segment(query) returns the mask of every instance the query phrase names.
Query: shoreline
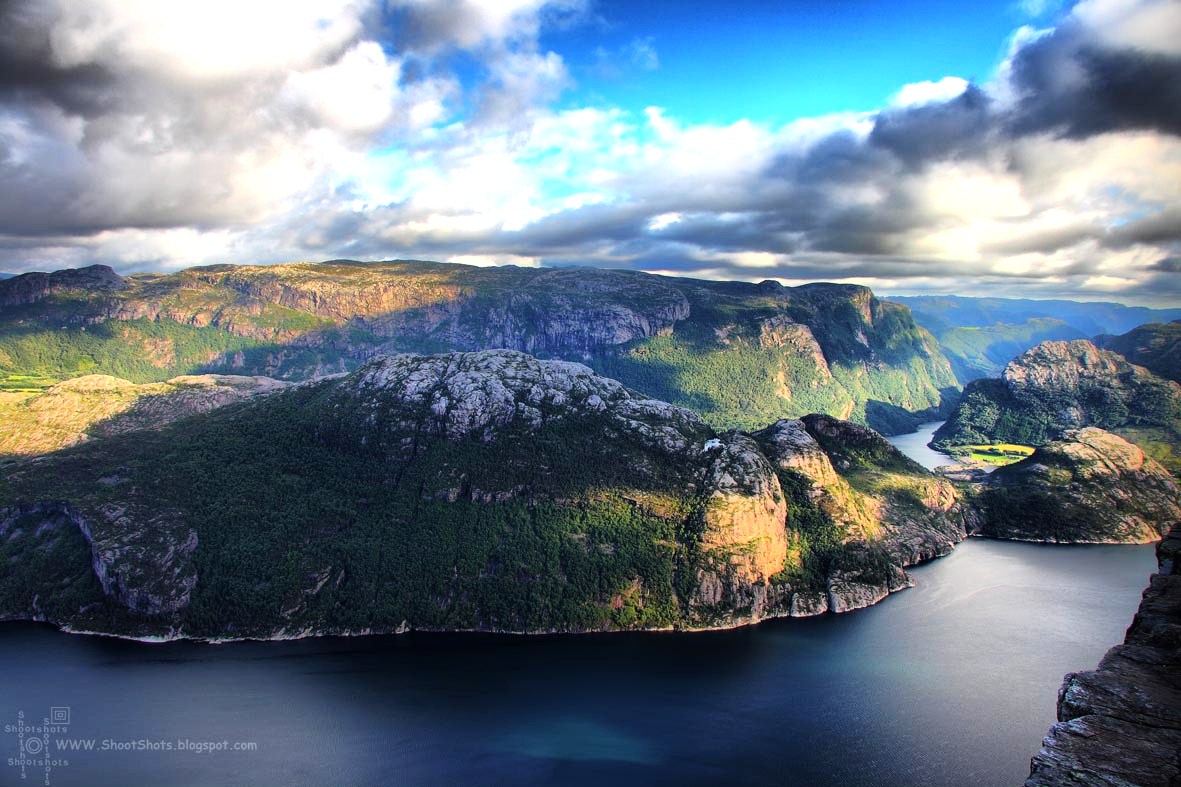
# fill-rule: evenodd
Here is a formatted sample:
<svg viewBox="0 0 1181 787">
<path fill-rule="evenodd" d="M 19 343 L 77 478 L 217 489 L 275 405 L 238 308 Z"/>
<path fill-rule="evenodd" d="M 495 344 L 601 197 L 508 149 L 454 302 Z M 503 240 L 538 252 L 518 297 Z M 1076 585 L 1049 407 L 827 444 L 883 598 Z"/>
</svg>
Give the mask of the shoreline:
<svg viewBox="0 0 1181 787">
<path fill-rule="evenodd" d="M 185 635 L 137 635 L 81 629 L 43 619 L 11 618 L 0 620 L 0 626 L 9 623 L 47 625 L 64 634 L 114 639 L 148 645 L 161 645 L 183 642 L 213 646 L 246 642 L 282 642 L 332 638 L 357 638 L 379 636 L 397 636 L 410 633 L 484 635 L 521 637 L 610 635 L 625 634 L 691 635 L 701 633 L 732 631 L 757 626 L 765 622 L 789 619 L 813 619 L 843 615 L 877 606 L 895 594 L 915 586 L 913 582 L 886 592 L 882 597 L 866 605 L 841 611 L 829 609 L 813 615 L 792 615 L 789 610 L 766 615 L 756 620 L 735 621 L 731 623 L 697 627 L 668 627 L 639 629 L 549 630 L 514 630 L 475 628 L 447 628 L 411 627 L 407 621 L 388 629 L 366 629 L 358 631 L 316 631 L 308 629 L 298 633 L 286 632 L 266 636 L 208 637 Z M 1030 539 L 999 538 L 973 533 L 964 537 L 991 541 L 1058 546 L 1142 546 L 1160 543 L 1161 539 L 1144 542 L 1058 542 Z M 925 565 L 953 554 L 961 541 L 947 552 L 903 566 L 907 568 Z"/>
</svg>

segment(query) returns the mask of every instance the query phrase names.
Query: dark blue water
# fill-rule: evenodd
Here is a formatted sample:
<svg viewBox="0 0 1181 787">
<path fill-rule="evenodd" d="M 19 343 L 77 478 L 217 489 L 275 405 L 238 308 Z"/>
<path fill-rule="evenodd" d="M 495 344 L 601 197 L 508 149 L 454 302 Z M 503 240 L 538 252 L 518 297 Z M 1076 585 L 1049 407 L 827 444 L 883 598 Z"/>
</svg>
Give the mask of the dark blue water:
<svg viewBox="0 0 1181 787">
<path fill-rule="evenodd" d="M 42 718 L 54 707 L 69 707 L 69 725 L 43 737 L 53 747 L 65 739 L 173 744 L 174 751 L 96 751 L 56 755 L 70 761 L 50 772 L 51 785 L 154 785 L 615 784 L 973 785 L 1018 785 L 1054 716 L 1055 693 L 1065 671 L 1092 668 L 1107 648 L 1121 639 L 1154 564 L 1151 547 L 1033 545 L 972 540 L 949 557 L 915 570 L 919 585 L 865 611 L 804 621 L 784 620 L 733 632 L 532 638 L 413 634 L 396 637 L 268 643 L 151 645 L 69 635 L 26 624 L 0 625 L 0 784 L 44 784 L 44 769 L 29 766 L 25 782 L 6 759 L 17 756 L 21 741 L 3 726 Z M 254 744 L 251 751 L 176 751 L 178 741 Z"/>
</svg>

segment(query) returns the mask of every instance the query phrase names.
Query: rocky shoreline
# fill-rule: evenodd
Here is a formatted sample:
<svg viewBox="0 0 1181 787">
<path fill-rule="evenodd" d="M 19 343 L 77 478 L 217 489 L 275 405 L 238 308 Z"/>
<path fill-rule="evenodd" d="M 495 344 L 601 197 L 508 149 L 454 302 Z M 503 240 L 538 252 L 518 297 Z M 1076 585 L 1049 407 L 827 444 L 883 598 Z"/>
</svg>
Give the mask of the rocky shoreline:
<svg viewBox="0 0 1181 787">
<path fill-rule="evenodd" d="M 1059 691 L 1058 722 L 1051 727 L 1040 751 L 1032 758 L 1031 772 L 1024 787 L 1049 787 L 1053 785 L 1120 785 L 1146 787 L 1170 787 L 1181 783 L 1181 524 L 1176 525 L 1158 546 L 1159 573 L 1153 575 L 1123 644 L 1111 648 L 1094 671 L 1068 674 Z"/>
</svg>

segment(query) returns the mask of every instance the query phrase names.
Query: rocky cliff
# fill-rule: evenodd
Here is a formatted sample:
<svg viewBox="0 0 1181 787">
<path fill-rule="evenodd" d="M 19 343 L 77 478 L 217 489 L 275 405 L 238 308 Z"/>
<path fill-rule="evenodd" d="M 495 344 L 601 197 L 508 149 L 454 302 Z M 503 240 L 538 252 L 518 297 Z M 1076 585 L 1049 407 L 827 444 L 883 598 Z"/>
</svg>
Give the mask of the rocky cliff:
<svg viewBox="0 0 1181 787">
<path fill-rule="evenodd" d="M 1039 446 L 1058 438 L 1067 430 L 1093 426 L 1116 432 L 1153 452 L 1153 456 L 1171 469 L 1181 468 L 1178 451 L 1181 446 L 1181 387 L 1083 339 L 1069 342 L 1045 342 L 1009 362 L 1000 379 L 977 380 L 967 386 L 951 418 L 935 433 L 933 445 L 940 450 L 979 443 L 1014 443 Z"/>
<path fill-rule="evenodd" d="M 969 529 L 966 514 L 951 485 L 906 460 L 872 431 L 827 416 L 780 422 L 761 433 L 717 432 L 692 411 L 641 395 L 579 364 L 498 350 L 425 356 L 399 355 L 374 359 L 347 376 L 293 387 L 155 429 L 126 431 L 0 470 L 0 505 L 5 507 L 0 556 L 19 568 L 0 581 L 0 616 L 44 619 L 77 628 L 142 635 L 222 637 L 365 632 L 412 628 L 529 631 L 716 627 L 865 606 L 908 584 L 903 566 L 946 552 Z M 57 567 L 44 582 L 37 569 L 47 558 Z"/>
<path fill-rule="evenodd" d="M 992 537 L 1057 542 L 1116 543 L 1145 543 L 1158 540 L 1175 522 L 1181 521 L 1181 491 L 1172 476 L 1134 444 L 1101 429 L 1090 427 L 1066 432 L 1064 438 L 1037 449 L 1029 458 L 994 471 L 981 495 L 982 520 L 981 533 Z"/>
<path fill-rule="evenodd" d="M 1181 578 L 1181 525 L 1176 525 L 1157 548 L 1160 572 L 1153 575 L 1123 644 L 1110 649 L 1095 671 L 1068 674 L 1059 691 L 1058 722 L 1051 727 L 1040 751 L 1033 758 L 1026 787 L 1058 787 L 1065 785 L 1123 785 L 1143 787 L 1172 787 L 1181 782 Z"/>
<path fill-rule="evenodd" d="M 297 380 L 350 369 L 378 354 L 507 348 L 540 356 L 580 361 L 649 395 L 698 410 L 716 428 L 754 428 L 776 419 L 820 410 L 892 431 L 904 431 L 942 406 L 957 383 L 933 338 L 913 323 L 907 308 L 878 300 L 867 288 L 821 284 L 787 289 L 775 283 L 712 282 L 597 269 L 486 268 L 415 261 L 371 263 L 338 261 L 267 266 L 210 266 L 166 275 L 139 274 L 123 278 L 104 268 L 26 275 L 0 281 L 0 304 L 12 304 L 0 314 L 0 376 L 36 374 L 59 380 L 85 372 L 110 374 L 142 383 L 199 371 L 271 376 Z"/>
</svg>

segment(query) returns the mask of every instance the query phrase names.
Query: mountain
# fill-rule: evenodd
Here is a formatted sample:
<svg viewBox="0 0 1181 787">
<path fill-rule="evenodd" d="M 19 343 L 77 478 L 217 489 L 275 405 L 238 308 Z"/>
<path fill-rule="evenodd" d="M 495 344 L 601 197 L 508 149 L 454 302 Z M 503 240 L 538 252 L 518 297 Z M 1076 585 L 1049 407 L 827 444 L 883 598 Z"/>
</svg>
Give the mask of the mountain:
<svg viewBox="0 0 1181 787">
<path fill-rule="evenodd" d="M 1045 342 L 1015 358 L 1005 368 L 1001 378 L 976 380 L 967 386 L 953 414 L 935 434 L 931 445 L 943 451 L 957 446 L 987 443 L 1014 443 L 1038 446 L 1047 444 L 1067 430 L 1091 425 L 1111 430 L 1137 443 L 1173 471 L 1181 467 L 1181 386 L 1134 365 L 1116 353 L 1100 349 L 1089 341 Z"/>
<path fill-rule="evenodd" d="M 1181 763 L 1176 756 L 1181 747 L 1181 655 L 1176 634 L 1181 624 L 1181 525 L 1177 525 L 1157 547 L 1159 571 L 1153 575 L 1124 641 L 1107 652 L 1096 670 L 1067 674 L 1058 693 L 1057 718 L 1031 762 L 1031 773 L 1024 787 L 1059 787 L 1066 785 L 1174 785 L 1181 781 Z"/>
<path fill-rule="evenodd" d="M 1097 346 L 1120 354 L 1132 363 L 1145 367 L 1157 375 L 1181 383 L 1181 320 L 1168 323 L 1147 323 L 1119 336 L 1103 335 L 1094 338 Z"/>
<path fill-rule="evenodd" d="M 1137 447 L 1116 435 L 1094 427 L 1068 431 L 1062 438 L 1037 449 L 1031 457 L 992 472 L 982 495 L 981 535 L 1003 538 L 1073 543 L 1146 543 L 1158 540 L 1181 519 L 1181 492 L 1174 477 Z"/>
<path fill-rule="evenodd" d="M 978 378 L 998 376 L 1009 359 L 1042 342 L 1052 340 L 1066 341 L 1103 334 L 1122 333 L 1146 322 L 1181 319 L 1181 309 L 1151 309 L 1143 307 L 1131 307 L 1116 303 L 963 297 L 959 296 L 917 296 L 913 297 L 891 297 L 890 300 L 910 306 L 916 322 L 936 336 L 962 384 Z"/>
<path fill-rule="evenodd" d="M 1086 334 L 1065 322 L 1050 318 L 1032 318 L 1020 324 L 999 323 L 985 326 L 941 326 L 931 321 L 923 322 L 924 326 L 933 333 L 950 362 L 958 380 L 964 384 L 980 378 L 998 376 L 1011 358 L 1044 341 L 1086 338 Z"/>
<path fill-rule="evenodd" d="M 966 327 L 981 327 L 1002 323 L 1021 324 L 1034 319 L 1052 319 L 1070 325 L 1088 336 L 1123 333 L 1144 323 L 1159 322 L 1181 319 L 1181 308 L 1158 309 L 1129 306 L 1112 302 L 992 298 L 939 295 L 941 296 L 891 296 L 890 300 L 910 307 L 917 321 L 924 325 L 929 321 L 937 324 Z"/>
<path fill-rule="evenodd" d="M 717 432 L 692 411 L 640 395 L 578 363 L 539 359 L 511 350 L 377 357 L 346 376 L 289 386 L 156 428 L 127 431 L 0 467 L 0 619 L 42 619 L 75 629 L 151 637 L 260 637 L 420 629 L 536 631 L 714 627 L 863 607 L 908 584 L 903 566 L 950 551 L 973 524 L 953 485 L 913 464 L 874 431 L 825 416 L 779 421 L 758 433 Z"/>
<path fill-rule="evenodd" d="M 97 372 L 143 384 L 191 373 L 229 373 L 297 380 L 349 370 L 378 354 L 507 348 L 546 358 L 577 360 L 650 396 L 695 409 L 715 428 L 755 428 L 780 418 L 822 411 L 892 432 L 906 431 L 937 412 L 956 391 L 956 378 L 933 337 L 914 323 L 907 308 L 877 298 L 865 287 L 824 283 L 787 288 L 775 283 L 714 282 L 599 269 L 488 268 L 414 261 L 370 263 L 338 261 L 267 266 L 211 266 L 172 273 L 120 276 L 104 266 L 24 275 L 0 282 L 0 385 L 24 385 L 29 377 L 51 382 Z"/>
<path fill-rule="evenodd" d="M 108 436 L 135 429 L 159 427 L 181 418 L 285 387 L 288 383 L 267 378 L 212 375 L 178 377 L 162 383 L 137 384 L 105 375 L 87 375 L 68 380 L 41 391 L 0 391 L 0 414 L 5 426 L 0 433 L 0 458 L 47 453 L 96 437 Z"/>
</svg>

